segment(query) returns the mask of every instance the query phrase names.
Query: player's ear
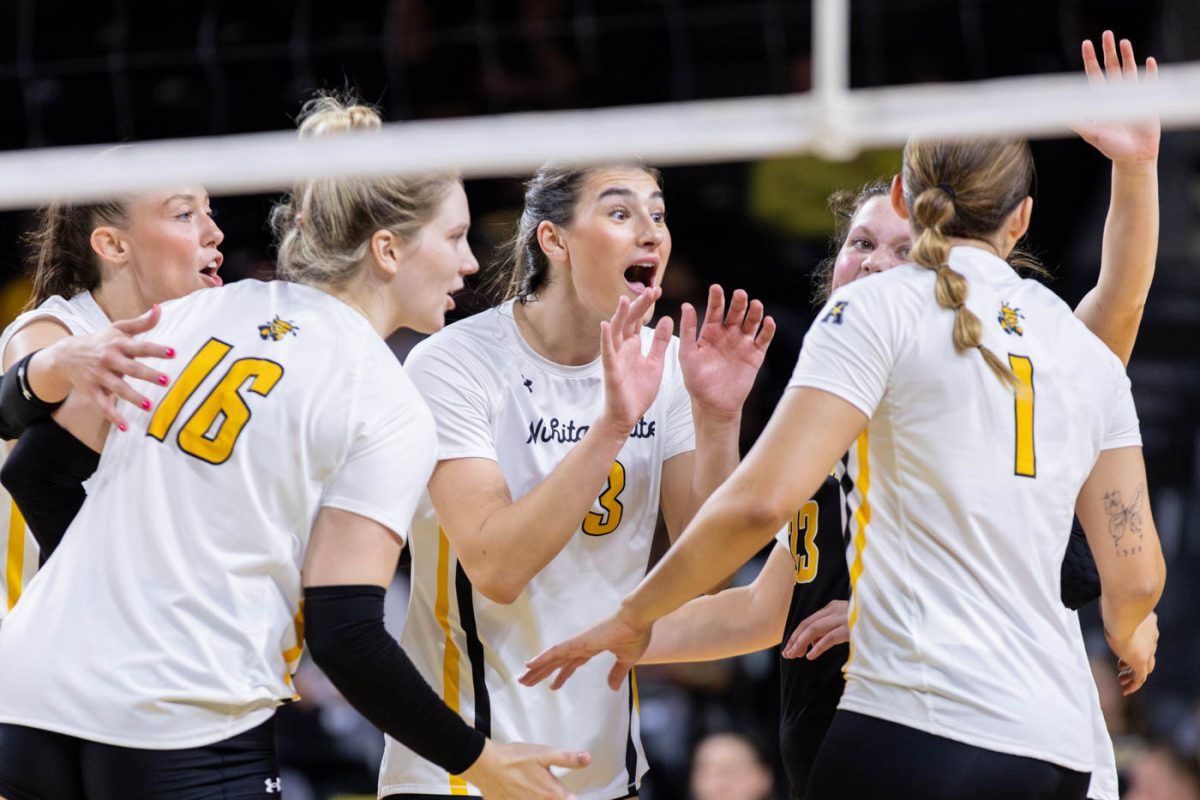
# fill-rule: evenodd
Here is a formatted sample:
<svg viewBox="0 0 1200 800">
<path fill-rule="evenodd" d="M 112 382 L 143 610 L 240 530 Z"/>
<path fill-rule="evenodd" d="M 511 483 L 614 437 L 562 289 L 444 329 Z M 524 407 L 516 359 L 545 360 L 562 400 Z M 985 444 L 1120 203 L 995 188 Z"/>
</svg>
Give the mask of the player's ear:
<svg viewBox="0 0 1200 800">
<path fill-rule="evenodd" d="M 370 258 L 375 268 L 383 272 L 390 278 L 394 278 L 399 272 L 401 257 L 405 242 L 392 231 L 385 229 L 379 229 L 372 235 L 369 245 Z"/>
<path fill-rule="evenodd" d="M 904 201 L 902 178 L 899 173 L 893 177 L 891 185 L 890 194 L 892 206 L 901 219 L 908 220 L 910 215 Z"/>
<path fill-rule="evenodd" d="M 128 260 L 129 250 L 120 230 L 111 226 L 99 226 L 92 231 L 89 241 L 92 250 L 101 258 L 107 261 L 117 263 L 123 263 Z"/>
<path fill-rule="evenodd" d="M 565 264 L 569 256 L 565 237 L 565 232 L 561 227 L 550 221 L 544 220 L 537 227 L 536 234 L 538 245 L 551 263 L 556 265 Z"/>
</svg>

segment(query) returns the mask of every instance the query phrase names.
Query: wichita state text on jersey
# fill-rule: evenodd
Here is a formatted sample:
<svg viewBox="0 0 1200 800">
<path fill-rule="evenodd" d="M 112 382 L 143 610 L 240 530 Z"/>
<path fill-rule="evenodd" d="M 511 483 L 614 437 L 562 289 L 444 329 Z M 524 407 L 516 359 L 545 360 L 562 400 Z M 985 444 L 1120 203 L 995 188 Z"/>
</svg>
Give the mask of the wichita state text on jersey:
<svg viewBox="0 0 1200 800">
<path fill-rule="evenodd" d="M 580 800 L 611 800 L 632 795 L 646 766 L 637 731 L 636 677 L 616 694 L 606 687 L 602 662 L 586 665 L 560 692 L 517 684 L 526 659 L 603 618 L 645 573 L 658 511 L 662 463 L 694 448 L 690 398 L 683 387 L 676 339 L 669 347 L 660 392 L 617 457 L 591 511 L 580 522 L 579 531 L 510 606 L 498 605 L 474 590 L 428 503 L 419 510 L 412 529 L 413 588 L 402 644 L 423 675 L 464 718 L 501 741 L 546 741 L 591 753 L 590 767 L 562 774 L 562 780 Z M 439 459 L 484 458 L 499 464 L 514 499 L 519 499 L 548 476 L 603 411 L 603 365 L 563 366 L 544 359 L 525 343 L 515 327 L 511 302 L 452 325 L 417 346 L 405 365 L 438 420 Z M 380 793 L 464 794 L 474 789 L 389 739 L 381 776 Z M 642 342 L 647 345 L 652 331 L 644 329 Z"/>
</svg>

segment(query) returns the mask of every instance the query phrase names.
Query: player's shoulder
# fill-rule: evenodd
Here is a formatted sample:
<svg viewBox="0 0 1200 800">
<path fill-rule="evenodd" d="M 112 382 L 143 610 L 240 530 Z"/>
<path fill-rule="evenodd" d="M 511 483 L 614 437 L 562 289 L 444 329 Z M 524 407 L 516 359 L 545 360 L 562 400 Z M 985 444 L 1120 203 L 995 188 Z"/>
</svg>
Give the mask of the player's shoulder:
<svg viewBox="0 0 1200 800">
<path fill-rule="evenodd" d="M 886 271 L 854 281 L 835 290 L 817 316 L 817 321 L 834 322 L 847 321 L 859 315 L 878 321 L 890 317 L 900 320 L 925 314 L 936 302 L 934 287 L 936 276 L 932 271 L 913 264 L 902 264 Z"/>
<path fill-rule="evenodd" d="M 413 347 L 405 361 L 405 368 L 418 371 L 434 368 L 440 364 L 448 366 L 469 364 L 475 367 L 495 366 L 504 359 L 506 334 L 502 308 L 491 308 L 447 325 L 442 329 L 430 335 Z"/>
</svg>

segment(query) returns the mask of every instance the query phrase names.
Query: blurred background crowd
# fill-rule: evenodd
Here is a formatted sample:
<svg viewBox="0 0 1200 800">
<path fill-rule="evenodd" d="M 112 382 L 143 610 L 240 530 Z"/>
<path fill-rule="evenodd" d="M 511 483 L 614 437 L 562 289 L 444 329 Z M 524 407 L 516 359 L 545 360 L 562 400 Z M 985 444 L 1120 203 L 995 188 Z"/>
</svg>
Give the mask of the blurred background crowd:
<svg viewBox="0 0 1200 800">
<path fill-rule="evenodd" d="M 285 129 L 311 89 L 354 87 L 390 121 L 796 92 L 810 86 L 810 3 L 778 0 L 264 0 L 152 4 L 137 0 L 10 0 L 0 5 L 0 102 L 6 110 L 0 148 L 8 149 Z M 1130 370 L 1142 424 L 1155 516 L 1168 561 L 1169 580 L 1159 611 L 1162 634 L 1157 670 L 1144 690 L 1129 701 L 1121 698 L 1094 608 L 1083 613 L 1106 720 L 1115 741 L 1127 797 L 1143 800 L 1200 800 L 1200 563 L 1200 153 L 1200 131 L 1167 132 L 1161 154 L 1162 232 L 1157 273 Z M 664 179 L 674 251 L 658 310 L 675 315 L 682 300 L 702 301 L 709 282 L 744 288 L 763 300 L 781 326 L 744 417 L 744 446 L 753 442 L 783 389 L 814 311 L 810 273 L 828 249 L 832 221 L 824 200 L 835 189 L 852 188 L 897 171 L 899 151 L 881 151 L 841 164 L 804 157 L 665 169 Z M 1079 42 L 1109 27 L 1163 64 L 1200 59 L 1200 4 L 1187 0 L 857 0 L 852 3 L 852 82 L 855 87 L 967 80 L 1080 69 Z M 777 758 L 778 654 L 768 651 L 727 661 L 639 670 L 643 735 L 652 769 L 642 792 L 643 800 L 764 800 L 786 796 Z M 1034 143 L 1039 176 L 1030 245 L 1052 272 L 1051 288 L 1073 305 L 1095 283 L 1108 190 L 1107 162 L 1080 140 L 1060 139 Z M 372 795 L 382 741 L 309 663 L 296 678 L 302 699 L 280 711 L 281 753 L 289 768 L 284 783 L 292 800 Z M 265 223 L 270 196 L 214 197 L 225 239 L 223 278 L 271 277 L 274 260 Z M 474 219 L 473 246 L 483 265 L 495 261 L 521 210 L 522 175 L 467 183 Z M 0 213 L 0 324 L 7 324 L 28 298 L 20 239 L 28 214 Z M 398 635 L 408 593 L 403 561 L 390 599 L 389 624 Z M 461 315 L 488 305 L 478 290 L 459 303 Z M 402 358 L 414 340 L 402 335 L 391 343 Z M 760 564 L 750 564 L 734 580 L 751 581 Z"/>
</svg>

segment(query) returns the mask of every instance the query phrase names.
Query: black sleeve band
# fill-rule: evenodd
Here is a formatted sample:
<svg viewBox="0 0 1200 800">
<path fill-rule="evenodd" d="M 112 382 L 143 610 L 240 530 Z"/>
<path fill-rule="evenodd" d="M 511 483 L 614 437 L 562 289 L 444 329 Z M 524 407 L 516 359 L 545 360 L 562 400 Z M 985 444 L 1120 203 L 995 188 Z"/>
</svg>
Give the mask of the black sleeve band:
<svg viewBox="0 0 1200 800">
<path fill-rule="evenodd" d="M 1077 523 L 1072 529 L 1061 570 L 1061 596 L 1063 604 L 1068 608 L 1077 610 L 1100 597 L 1101 593 L 1100 579 L 1093 555 L 1085 535 Z"/>
<path fill-rule="evenodd" d="M 0 438 L 8 440 L 18 438 L 27 427 L 35 422 L 47 419 L 63 402 L 46 403 L 34 394 L 27 381 L 28 362 L 40 351 L 35 351 L 14 364 L 0 379 Z"/>
<path fill-rule="evenodd" d="M 42 564 L 54 552 L 84 501 L 86 494 L 82 484 L 97 468 L 100 456 L 51 419 L 33 424 L 23 433 L 0 468 L 0 481 L 12 496 L 30 528 L 38 544 Z"/>
<path fill-rule="evenodd" d="M 304 594 L 305 639 L 313 659 L 345 697 L 369 721 L 420 756 L 457 775 L 465 771 L 479 758 L 485 744 L 485 737 L 447 707 L 414 666 L 396 640 L 383 627 L 385 589 L 369 585 L 306 587 Z"/>
</svg>

